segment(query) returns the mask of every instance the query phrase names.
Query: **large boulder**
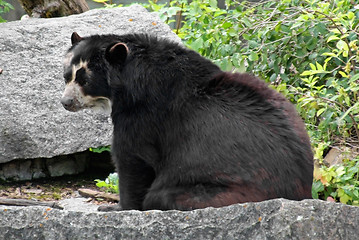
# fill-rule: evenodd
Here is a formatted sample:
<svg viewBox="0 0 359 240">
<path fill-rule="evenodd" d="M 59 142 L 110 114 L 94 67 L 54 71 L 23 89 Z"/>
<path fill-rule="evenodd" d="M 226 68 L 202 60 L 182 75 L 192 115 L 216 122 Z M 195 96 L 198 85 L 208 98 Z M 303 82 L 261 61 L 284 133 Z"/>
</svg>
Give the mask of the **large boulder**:
<svg viewBox="0 0 359 240">
<path fill-rule="evenodd" d="M 209 208 L 186 212 L 176 211 L 128 211 L 107 213 L 97 212 L 92 208 L 90 212 L 84 211 L 62 210 L 40 207 L 16 207 L 0 206 L 0 235 L 4 239 L 85 239 L 169 239 L 227 239 L 296 239 L 300 240 L 345 239 L 356 239 L 359 234 L 359 208 L 352 206 L 315 200 L 306 200 L 298 202 L 281 199 L 277 199 L 258 203 L 238 204 L 221 208 Z"/>
<path fill-rule="evenodd" d="M 0 78 L 0 164 L 16 159 L 48 158 L 83 151 L 91 147 L 105 146 L 110 144 L 112 128 L 109 116 L 88 111 L 73 113 L 67 111 L 62 107 L 60 100 L 64 86 L 62 60 L 66 50 L 70 47 L 70 36 L 75 30 L 82 36 L 93 34 L 105 34 L 148 33 L 178 41 L 179 39 L 166 24 L 162 23 L 156 14 L 147 12 L 143 7 L 136 5 L 130 7 L 101 10 L 92 10 L 82 14 L 59 18 L 45 19 L 31 19 L 0 24 L 0 67 L 3 71 Z"/>
</svg>

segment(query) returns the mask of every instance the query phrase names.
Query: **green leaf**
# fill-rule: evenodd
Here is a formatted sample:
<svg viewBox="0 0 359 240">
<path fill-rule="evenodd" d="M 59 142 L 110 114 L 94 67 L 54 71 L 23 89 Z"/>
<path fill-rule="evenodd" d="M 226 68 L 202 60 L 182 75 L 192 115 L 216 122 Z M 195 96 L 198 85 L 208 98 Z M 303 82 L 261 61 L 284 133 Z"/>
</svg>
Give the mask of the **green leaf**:
<svg viewBox="0 0 359 240">
<path fill-rule="evenodd" d="M 270 82 L 275 82 L 277 78 L 277 74 L 275 73 L 273 73 L 270 78 Z"/>
<path fill-rule="evenodd" d="M 345 51 L 348 51 L 349 49 L 349 48 L 346 42 L 342 40 L 339 40 L 336 45 L 338 49 Z"/>
<path fill-rule="evenodd" d="M 232 66 L 233 67 L 231 62 L 228 57 L 224 58 L 223 58 L 220 64 L 221 69 L 225 70 L 223 71 L 228 71 L 232 70 Z"/>
<path fill-rule="evenodd" d="M 318 110 L 316 114 L 318 118 L 326 109 L 324 108 L 322 108 Z"/>
<path fill-rule="evenodd" d="M 359 104 L 359 102 L 357 102 L 347 110 L 337 121 L 338 122 L 344 121 L 342 120 L 351 112 L 353 108 L 356 108 Z"/>
<path fill-rule="evenodd" d="M 349 20 L 353 19 L 355 16 L 356 15 L 352 12 L 348 12 L 347 16 Z"/>
<path fill-rule="evenodd" d="M 353 82 L 359 79 L 359 73 L 356 74 L 350 78 L 350 81 Z"/>
<path fill-rule="evenodd" d="M 248 57 L 249 60 L 252 61 L 257 61 L 259 58 L 257 53 L 255 52 L 251 52 L 249 56 Z"/>
<path fill-rule="evenodd" d="M 328 42 L 330 42 L 336 40 L 340 40 L 340 38 L 335 35 L 333 35 L 329 37 L 327 41 Z"/>
<path fill-rule="evenodd" d="M 345 72 L 341 71 L 339 71 L 339 73 L 342 77 L 349 78 L 349 77 Z"/>
<path fill-rule="evenodd" d="M 317 61 L 316 64 L 317 70 L 323 70 L 322 64 L 321 66 Z"/>
<path fill-rule="evenodd" d="M 240 68 L 239 66 L 238 70 L 240 73 L 245 73 L 247 69 L 245 65 L 244 61 L 241 61 Z"/>
<path fill-rule="evenodd" d="M 212 8 L 217 8 L 217 0 L 209 0 L 209 3 Z"/>
<path fill-rule="evenodd" d="M 218 18 L 216 17 L 226 14 L 226 11 L 219 11 L 217 10 L 214 15 L 214 18 Z"/>
<path fill-rule="evenodd" d="M 287 75 L 288 74 L 283 74 L 285 73 L 281 74 L 280 75 L 281 79 L 285 81 L 286 82 L 290 81 L 290 80 Z"/>
<path fill-rule="evenodd" d="M 304 71 L 304 72 L 299 75 L 301 76 L 306 76 L 313 75 L 313 71 Z"/>
<path fill-rule="evenodd" d="M 304 57 L 307 53 L 307 52 L 305 48 L 300 48 L 296 50 L 296 55 L 300 58 Z"/>
<path fill-rule="evenodd" d="M 223 23 L 222 27 L 225 29 L 227 29 L 233 26 L 234 25 L 230 22 L 227 22 Z"/>
<path fill-rule="evenodd" d="M 310 63 L 309 64 L 312 70 L 317 70 L 316 66 L 314 64 Z"/>
<path fill-rule="evenodd" d="M 246 26 L 247 27 L 249 28 L 252 27 L 252 23 L 246 18 L 245 18 L 241 20 L 243 21 L 243 22 Z"/>
<path fill-rule="evenodd" d="M 165 9 L 166 14 L 167 12 L 166 17 L 171 17 L 176 15 L 179 10 L 180 12 L 181 8 L 179 7 L 168 7 L 170 8 L 165 8 Z"/>
<path fill-rule="evenodd" d="M 344 166 L 339 166 L 335 171 L 337 175 L 337 176 L 341 176 L 346 173 L 345 172 Z"/>
<path fill-rule="evenodd" d="M 101 188 L 102 187 L 107 187 L 108 185 L 106 182 L 98 179 L 94 180 L 97 182 L 96 185 L 96 186 Z"/>
<path fill-rule="evenodd" d="M 344 34 L 340 36 L 340 39 L 343 39 L 348 37 L 350 35 L 348 34 Z"/>
<path fill-rule="evenodd" d="M 204 42 L 202 38 L 200 38 L 196 39 L 191 45 L 190 43 L 190 47 L 194 50 L 197 51 L 201 48 L 203 47 Z"/>
<path fill-rule="evenodd" d="M 326 35 L 328 32 L 326 25 L 322 22 L 319 22 L 316 26 L 316 31 L 323 35 Z"/>
<path fill-rule="evenodd" d="M 336 57 L 337 55 L 335 53 L 327 52 L 326 53 L 322 53 L 322 57 L 323 56 Z"/>
<path fill-rule="evenodd" d="M 295 25 L 294 23 L 290 29 L 294 29 L 300 27 L 302 25 L 303 25 L 304 22 L 296 22 Z"/>
<path fill-rule="evenodd" d="M 342 33 L 337 29 L 335 28 L 333 29 L 332 29 L 329 31 L 339 35 Z"/>
<path fill-rule="evenodd" d="M 339 189 L 337 190 L 338 194 L 339 198 L 340 198 L 340 202 L 344 204 L 346 204 L 353 199 L 348 195 L 345 193 L 343 189 Z"/>
<path fill-rule="evenodd" d="M 299 75 L 302 76 L 306 76 L 310 75 L 321 74 L 330 73 L 329 71 L 321 70 L 308 70 L 310 71 L 305 71 L 301 74 Z"/>
<path fill-rule="evenodd" d="M 89 147 L 89 151 L 96 153 L 101 153 L 106 151 L 111 152 L 111 147 L 109 146 L 102 146 L 104 147 L 90 148 Z"/>
<path fill-rule="evenodd" d="M 234 37 L 238 35 L 238 32 L 233 28 L 229 29 L 228 29 L 227 33 L 230 37 Z"/>
<path fill-rule="evenodd" d="M 322 181 L 314 181 L 312 187 L 312 194 L 313 198 L 318 199 L 318 193 L 323 192 L 324 190 L 324 185 L 320 182 Z"/>
</svg>

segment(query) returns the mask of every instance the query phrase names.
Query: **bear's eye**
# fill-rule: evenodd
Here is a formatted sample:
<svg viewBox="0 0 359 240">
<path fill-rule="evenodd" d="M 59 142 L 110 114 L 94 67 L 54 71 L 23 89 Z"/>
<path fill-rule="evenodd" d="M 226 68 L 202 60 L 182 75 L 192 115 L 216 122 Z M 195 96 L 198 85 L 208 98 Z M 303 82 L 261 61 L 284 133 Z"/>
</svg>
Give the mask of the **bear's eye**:
<svg viewBox="0 0 359 240">
<path fill-rule="evenodd" d="M 78 71 L 77 69 L 75 81 L 80 85 L 82 86 L 86 84 L 87 80 L 88 77 L 85 69 L 84 68 L 80 68 Z"/>
<path fill-rule="evenodd" d="M 72 79 L 72 71 L 71 71 L 64 73 L 64 77 L 65 81 L 66 84 L 70 82 Z"/>
</svg>

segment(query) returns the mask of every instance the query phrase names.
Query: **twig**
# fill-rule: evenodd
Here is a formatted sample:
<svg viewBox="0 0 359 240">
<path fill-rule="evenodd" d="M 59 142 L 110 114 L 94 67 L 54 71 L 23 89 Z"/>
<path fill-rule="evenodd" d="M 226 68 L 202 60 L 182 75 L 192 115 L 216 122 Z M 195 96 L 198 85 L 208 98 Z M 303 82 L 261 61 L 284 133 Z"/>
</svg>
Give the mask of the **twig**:
<svg viewBox="0 0 359 240">
<path fill-rule="evenodd" d="M 89 189 L 78 189 L 79 194 L 84 197 L 98 198 L 102 198 L 107 200 L 108 201 L 115 202 L 119 202 L 119 196 L 118 194 L 114 194 L 106 193 L 101 192 Z"/>
<path fill-rule="evenodd" d="M 176 34 L 180 33 L 179 32 L 179 29 L 181 25 L 182 19 L 182 14 L 184 6 L 184 2 L 183 4 L 182 2 L 181 9 L 179 12 L 179 18 L 177 22 L 176 30 Z"/>
<path fill-rule="evenodd" d="M 170 19 L 169 15 L 168 17 L 167 15 L 166 23 L 167 25 Z M 173 0 L 169 0 L 168 5 L 169 8 L 171 5 L 171 1 Z"/>
<path fill-rule="evenodd" d="M 58 209 L 63 210 L 63 206 L 62 208 L 57 202 L 43 202 L 31 200 L 21 199 L 12 199 L 0 198 L 0 205 L 20 206 L 44 206 Z"/>
</svg>

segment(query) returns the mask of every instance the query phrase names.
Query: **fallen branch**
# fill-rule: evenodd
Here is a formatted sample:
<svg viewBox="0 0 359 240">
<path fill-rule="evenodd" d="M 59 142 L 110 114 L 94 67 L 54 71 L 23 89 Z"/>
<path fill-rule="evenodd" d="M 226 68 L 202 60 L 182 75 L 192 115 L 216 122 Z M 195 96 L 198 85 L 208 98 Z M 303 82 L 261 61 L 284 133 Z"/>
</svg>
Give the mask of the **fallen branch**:
<svg viewBox="0 0 359 240">
<path fill-rule="evenodd" d="M 58 209 L 64 209 L 56 202 L 44 202 L 32 200 L 20 199 L 12 199 L 0 198 L 0 205 L 20 206 L 45 206 Z"/>
<path fill-rule="evenodd" d="M 108 201 L 115 202 L 119 202 L 119 197 L 117 194 L 113 194 L 107 193 L 102 192 L 89 189 L 78 189 L 79 194 L 83 197 L 100 198 L 102 198 Z"/>
</svg>

